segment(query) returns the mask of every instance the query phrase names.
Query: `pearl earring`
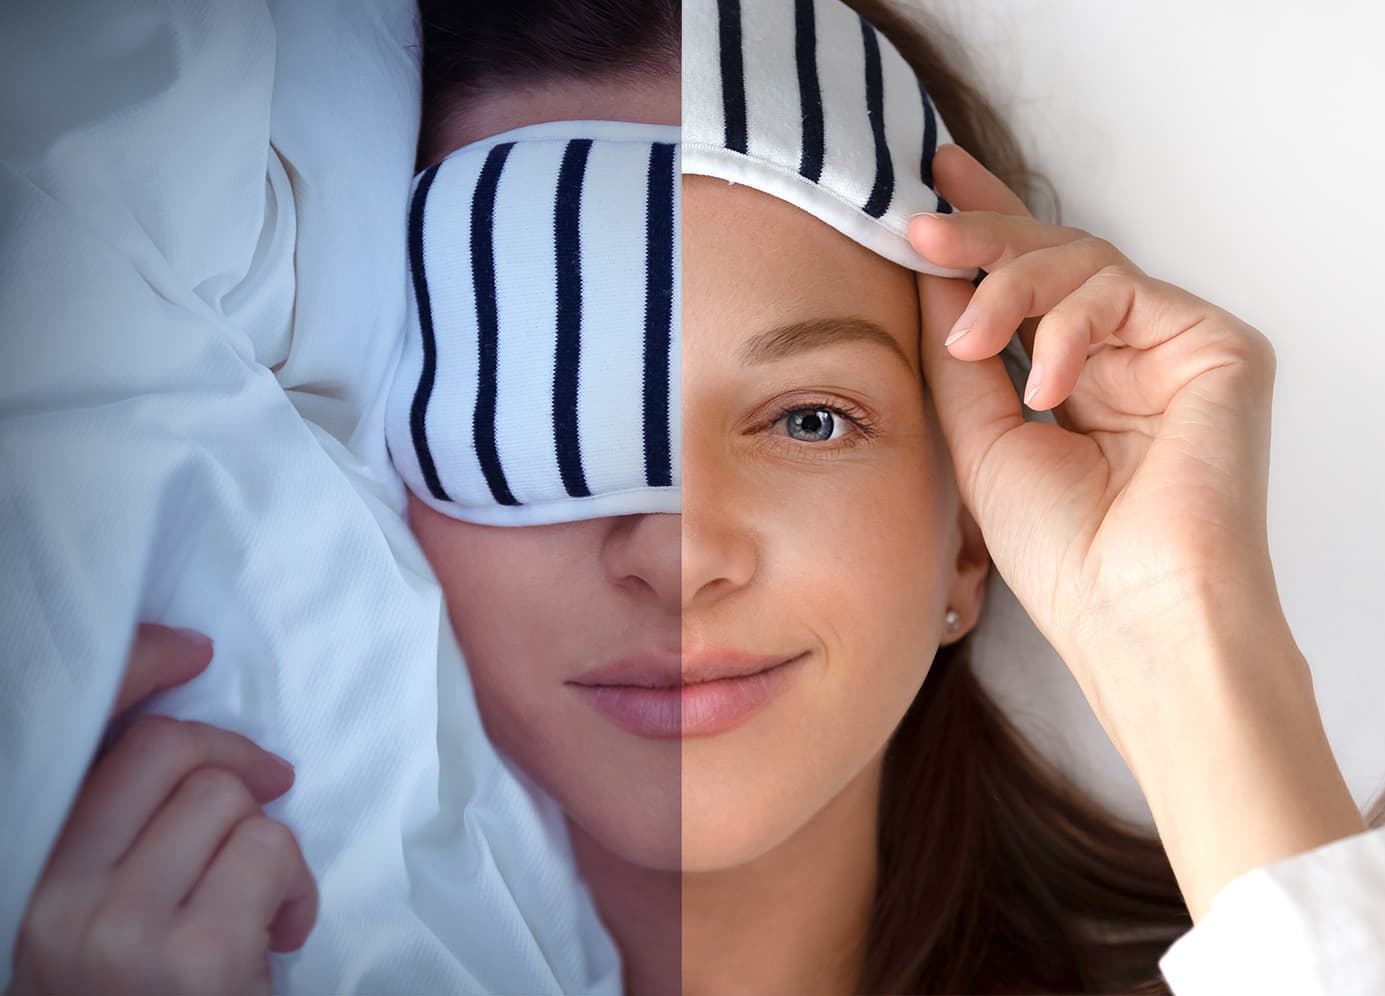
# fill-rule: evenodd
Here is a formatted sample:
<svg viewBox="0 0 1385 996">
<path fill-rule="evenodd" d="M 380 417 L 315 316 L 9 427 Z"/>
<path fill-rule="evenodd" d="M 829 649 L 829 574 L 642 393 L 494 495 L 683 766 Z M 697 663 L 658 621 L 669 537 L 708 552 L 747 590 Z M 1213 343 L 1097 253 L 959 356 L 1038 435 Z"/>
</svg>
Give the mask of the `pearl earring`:
<svg viewBox="0 0 1385 996">
<path fill-rule="evenodd" d="M 949 631 L 956 630 L 960 624 L 960 615 L 954 610 L 948 609 L 945 615 L 945 625 Z"/>
</svg>

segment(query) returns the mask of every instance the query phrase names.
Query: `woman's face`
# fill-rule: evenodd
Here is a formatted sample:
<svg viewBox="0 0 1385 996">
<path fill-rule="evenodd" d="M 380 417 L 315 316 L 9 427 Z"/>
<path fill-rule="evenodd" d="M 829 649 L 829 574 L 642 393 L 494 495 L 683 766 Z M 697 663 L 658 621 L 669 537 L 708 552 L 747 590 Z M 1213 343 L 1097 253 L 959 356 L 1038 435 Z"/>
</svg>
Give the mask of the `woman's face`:
<svg viewBox="0 0 1385 996">
<path fill-rule="evenodd" d="M 676 670 L 679 652 L 681 595 L 679 515 L 649 514 L 526 527 L 483 526 L 456 521 L 409 496 L 410 524 L 442 584 L 451 621 L 463 650 L 486 731 L 496 746 L 556 800 L 575 824 L 613 853 L 642 866 L 676 870 L 680 861 L 680 758 L 678 737 L 655 739 L 628 733 L 593 706 L 589 693 L 576 683 L 594 670 L 633 656 L 669 661 Z"/>
<path fill-rule="evenodd" d="M 642 866 L 676 871 L 680 862 L 680 749 L 676 735 L 657 739 L 632 735 L 595 708 L 586 675 L 619 661 L 641 660 L 677 674 L 680 650 L 680 536 L 678 515 L 649 514 L 526 527 L 486 527 L 450 519 L 409 496 L 409 522 L 442 585 L 452 623 L 465 656 L 486 731 L 501 750 L 560 804 L 572 823 L 613 853 Z M 460 146 L 523 125 L 568 119 L 635 121 L 677 125 L 681 115 L 681 77 L 675 67 L 666 73 L 648 69 L 631 76 L 560 78 L 520 88 L 494 88 L 473 96 L 425 142 L 427 162 L 436 161 Z"/>
<path fill-rule="evenodd" d="M 702 177 L 684 177 L 682 637 L 685 659 L 727 650 L 795 661 L 784 667 L 775 697 L 735 729 L 705 737 L 684 736 L 681 769 L 683 866 L 686 871 L 714 870 L 750 861 L 792 836 L 856 780 L 868 783 L 888 738 L 921 685 L 943 635 L 943 616 L 953 604 L 970 626 L 987 566 L 970 533 L 919 369 L 917 289 L 913 275 L 866 250 L 801 210 L 757 191 Z"/>
<path fill-rule="evenodd" d="M 682 515 L 640 515 L 534 527 L 485 527 L 452 520 L 410 498 L 410 522 L 442 583 L 488 733 L 505 753 L 558 801 L 575 824 L 614 854 L 639 865 L 692 872 L 734 867 L 764 854 L 809 823 L 851 784 L 869 785 L 883 747 L 928 672 L 948 605 L 959 610 L 966 630 L 977 612 L 987 563 L 961 506 L 919 372 L 917 294 L 913 277 L 784 202 L 720 181 L 688 176 L 683 198 Z M 729 691 L 681 690 L 681 737 L 654 736 L 638 718 L 649 700 L 603 710 L 584 683 L 595 669 L 631 657 L 668 664 L 688 682 L 709 665 L 747 667 L 748 658 L 790 662 Z"/>
</svg>

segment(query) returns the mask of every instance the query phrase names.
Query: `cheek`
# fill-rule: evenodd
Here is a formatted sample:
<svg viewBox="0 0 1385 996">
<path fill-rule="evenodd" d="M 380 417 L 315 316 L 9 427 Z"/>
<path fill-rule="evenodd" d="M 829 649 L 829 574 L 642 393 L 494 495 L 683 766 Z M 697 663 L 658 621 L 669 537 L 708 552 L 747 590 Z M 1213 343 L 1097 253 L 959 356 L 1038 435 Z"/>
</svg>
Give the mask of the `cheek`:
<svg viewBox="0 0 1385 996">
<path fill-rule="evenodd" d="M 612 850 L 651 867 L 677 868 L 679 859 L 679 756 L 677 742 L 652 745 L 617 729 L 564 685 L 569 679 L 629 649 L 630 608 L 601 569 L 601 525 L 591 524 L 536 531 L 493 532 L 447 523 L 447 544 L 415 527 L 441 582 L 487 735 L 502 752 L 560 804 L 572 821 Z"/>
<path fill-rule="evenodd" d="M 759 571 L 746 598 L 746 616 L 778 638 L 775 648 L 813 647 L 819 653 L 793 689 L 764 716 L 718 740 L 684 745 L 683 773 L 683 859 L 690 867 L 712 869 L 749 861 L 788 839 L 823 810 L 876 759 L 924 680 L 936 649 L 948 491 L 930 472 L 925 447 L 912 446 L 909 453 L 805 473 L 773 473 L 777 487 L 758 482 L 741 507 L 756 509 L 751 524 L 759 542 Z M 734 823 L 724 819 L 729 810 L 741 815 Z"/>
<path fill-rule="evenodd" d="M 516 731 L 536 704 L 527 700 L 539 684 L 538 675 L 526 673 L 530 668 L 541 667 L 547 658 L 533 655 L 534 626 L 520 624 L 531 615 L 524 607 L 542 603 L 542 589 L 506 570 L 503 552 L 484 542 L 453 545 L 442 551 L 425 547 L 442 586 L 449 619 L 461 648 L 487 734 L 504 749 L 516 740 Z"/>
<path fill-rule="evenodd" d="M 595 570 L 596 556 L 576 531 L 539 533 L 523 529 L 499 529 L 428 520 L 415 522 L 415 532 L 442 586 L 449 618 L 463 653 L 487 729 L 498 742 L 514 740 L 515 730 L 543 707 L 543 696 L 585 664 L 587 654 L 583 637 L 592 627 L 580 625 L 584 615 L 590 618 L 596 609 L 590 603 L 604 588 L 579 572 Z"/>
<path fill-rule="evenodd" d="M 773 605 L 773 612 L 820 647 L 824 658 L 820 694 L 827 699 L 849 704 L 832 723 L 833 733 L 859 746 L 876 744 L 895 724 L 925 676 L 936 647 L 942 600 L 946 598 L 946 519 L 950 504 L 945 482 L 937 479 L 921 447 L 912 447 L 849 473 L 840 472 L 803 482 L 796 501 L 791 489 L 778 500 L 778 514 L 764 518 L 765 575 L 758 595 Z"/>
<path fill-rule="evenodd" d="M 914 451 L 906 458 L 881 461 L 866 478 L 823 488 L 815 497 L 814 528 L 781 531 L 772 545 L 783 551 L 782 602 L 822 648 L 824 660 L 818 693 L 824 712 L 825 742 L 849 765 L 865 764 L 893 730 L 923 681 L 935 652 L 942 601 L 946 598 L 945 546 L 948 491 L 932 472 L 925 453 Z"/>
<path fill-rule="evenodd" d="M 853 468 L 807 477 L 774 498 L 775 512 L 762 520 L 766 563 L 789 607 L 802 621 L 818 630 L 830 653 L 855 657 L 860 650 L 920 641 L 929 628 L 929 611 L 942 579 L 944 521 L 947 505 L 946 494 L 919 448 L 900 447 L 896 452 Z"/>
</svg>

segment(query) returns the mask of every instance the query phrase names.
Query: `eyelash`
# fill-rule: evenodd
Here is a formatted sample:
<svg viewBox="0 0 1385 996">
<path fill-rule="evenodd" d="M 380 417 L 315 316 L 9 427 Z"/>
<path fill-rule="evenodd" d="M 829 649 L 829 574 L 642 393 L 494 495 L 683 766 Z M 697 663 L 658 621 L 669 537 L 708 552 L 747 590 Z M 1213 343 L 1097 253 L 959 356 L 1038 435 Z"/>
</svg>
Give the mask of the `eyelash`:
<svg viewBox="0 0 1385 996">
<path fill-rule="evenodd" d="M 771 437 L 785 442 L 801 452 L 803 448 L 809 447 L 818 452 L 830 452 L 867 442 L 877 434 L 876 425 L 869 415 L 858 407 L 844 403 L 836 399 L 806 399 L 780 408 L 777 414 L 765 424 L 765 428 L 773 428 L 795 413 L 825 411 L 836 417 L 843 418 L 856 430 L 838 440 L 811 443 L 793 439 L 785 434 L 771 433 Z"/>
</svg>

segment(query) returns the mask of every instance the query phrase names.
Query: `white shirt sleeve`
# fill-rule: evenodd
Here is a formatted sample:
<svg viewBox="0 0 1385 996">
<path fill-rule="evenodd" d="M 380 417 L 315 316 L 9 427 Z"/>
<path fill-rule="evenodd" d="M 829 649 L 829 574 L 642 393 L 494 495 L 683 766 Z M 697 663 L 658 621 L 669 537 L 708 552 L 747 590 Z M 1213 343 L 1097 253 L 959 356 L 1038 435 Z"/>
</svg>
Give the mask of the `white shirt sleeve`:
<svg viewBox="0 0 1385 996">
<path fill-rule="evenodd" d="M 1225 996 L 1239 993 L 1344 996 L 1385 994 L 1385 827 L 1344 838 L 1241 875 L 1218 891 L 1207 914 L 1194 928 L 1178 939 L 1160 959 L 1159 968 L 1176 996 Z"/>
</svg>

